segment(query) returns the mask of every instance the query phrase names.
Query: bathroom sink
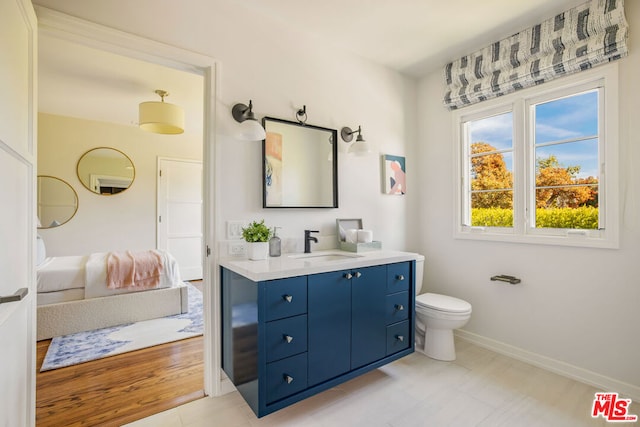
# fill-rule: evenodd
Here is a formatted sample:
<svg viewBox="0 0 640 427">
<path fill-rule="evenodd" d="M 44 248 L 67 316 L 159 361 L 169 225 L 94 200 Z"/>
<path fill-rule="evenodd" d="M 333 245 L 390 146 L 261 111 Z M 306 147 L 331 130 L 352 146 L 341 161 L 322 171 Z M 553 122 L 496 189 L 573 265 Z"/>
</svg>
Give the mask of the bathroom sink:
<svg viewBox="0 0 640 427">
<path fill-rule="evenodd" d="M 357 258 L 362 257 L 362 255 L 353 254 L 333 253 L 319 253 L 315 254 L 311 253 L 309 254 L 302 254 L 292 255 L 289 257 L 296 259 L 302 260 L 310 262 L 325 262 L 345 260 Z"/>
</svg>

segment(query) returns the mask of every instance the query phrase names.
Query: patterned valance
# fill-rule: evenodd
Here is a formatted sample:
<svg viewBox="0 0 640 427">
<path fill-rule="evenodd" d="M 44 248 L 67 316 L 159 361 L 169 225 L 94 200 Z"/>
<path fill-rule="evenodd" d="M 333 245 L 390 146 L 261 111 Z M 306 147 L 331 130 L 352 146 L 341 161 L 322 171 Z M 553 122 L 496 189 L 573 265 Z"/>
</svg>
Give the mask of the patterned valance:
<svg viewBox="0 0 640 427">
<path fill-rule="evenodd" d="M 627 55 L 627 25 L 624 14 L 624 0 L 592 0 L 534 26 L 446 65 L 444 71 L 447 88 L 444 98 L 444 105 L 451 110 L 493 98 L 554 79 L 558 77 L 588 69 L 596 65 L 619 59 Z"/>
</svg>

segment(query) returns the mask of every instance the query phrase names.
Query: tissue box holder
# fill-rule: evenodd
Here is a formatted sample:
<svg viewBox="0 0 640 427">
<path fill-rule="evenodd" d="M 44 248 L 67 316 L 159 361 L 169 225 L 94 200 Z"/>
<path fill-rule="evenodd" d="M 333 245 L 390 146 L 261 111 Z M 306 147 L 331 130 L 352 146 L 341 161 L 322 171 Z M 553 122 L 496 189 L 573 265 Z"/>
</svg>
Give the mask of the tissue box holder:
<svg viewBox="0 0 640 427">
<path fill-rule="evenodd" d="M 355 252 L 359 252 L 376 250 L 380 250 L 382 246 L 382 241 L 374 241 L 367 243 L 352 243 L 346 242 L 344 232 L 348 229 L 363 229 L 362 219 L 358 218 L 358 219 L 336 219 L 338 244 L 340 249 L 344 251 Z"/>
<path fill-rule="evenodd" d="M 382 241 L 374 241 L 367 243 L 358 243 L 340 242 L 340 249 L 344 251 L 357 252 L 361 252 L 368 251 L 377 250 L 381 249 L 382 245 Z"/>
</svg>

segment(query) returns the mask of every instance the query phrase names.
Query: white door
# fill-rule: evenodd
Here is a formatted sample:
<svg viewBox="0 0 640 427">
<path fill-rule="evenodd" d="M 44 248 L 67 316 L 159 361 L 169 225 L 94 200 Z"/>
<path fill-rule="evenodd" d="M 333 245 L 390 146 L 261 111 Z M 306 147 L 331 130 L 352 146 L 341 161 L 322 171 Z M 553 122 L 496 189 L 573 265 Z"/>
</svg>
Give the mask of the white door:
<svg viewBox="0 0 640 427">
<path fill-rule="evenodd" d="M 158 249 L 165 250 L 174 256 L 178 263 L 182 280 L 192 280 L 203 279 L 203 243 L 202 220 L 202 162 L 190 160 L 158 158 L 158 195 L 157 199 L 158 223 Z"/>
<path fill-rule="evenodd" d="M 0 5 L 0 95 L 0 195 L 2 202 L 0 216 L 0 426 L 24 426 L 35 425 L 35 270 L 34 265 L 36 236 L 35 232 L 36 108 L 35 104 L 36 18 L 30 0 L 1 0 Z"/>
</svg>

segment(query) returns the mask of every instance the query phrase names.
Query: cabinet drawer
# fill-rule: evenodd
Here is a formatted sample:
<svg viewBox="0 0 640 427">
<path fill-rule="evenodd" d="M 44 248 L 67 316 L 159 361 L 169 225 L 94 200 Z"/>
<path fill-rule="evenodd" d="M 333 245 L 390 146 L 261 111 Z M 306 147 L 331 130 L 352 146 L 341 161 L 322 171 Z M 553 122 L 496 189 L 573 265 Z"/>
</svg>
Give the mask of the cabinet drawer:
<svg viewBox="0 0 640 427">
<path fill-rule="evenodd" d="M 267 364 L 266 383 L 267 381 L 266 392 L 266 399 L 268 404 L 294 394 L 307 388 L 307 354 L 303 353 L 298 355 Z"/>
<path fill-rule="evenodd" d="M 270 362 L 281 359 L 300 353 L 307 351 L 307 315 L 301 315 L 274 321 L 266 323 L 266 354 L 267 362 Z"/>
<path fill-rule="evenodd" d="M 306 276 L 301 276 L 292 278 L 280 279 L 266 282 L 266 312 L 266 321 L 274 320 L 307 313 L 307 280 Z"/>
<path fill-rule="evenodd" d="M 410 325 L 409 321 L 404 321 L 387 327 L 387 355 L 389 355 L 408 348 L 411 346 L 411 341 L 414 337 L 409 336 L 410 330 Z"/>
<path fill-rule="evenodd" d="M 386 296 L 386 324 L 388 325 L 404 320 L 408 319 L 409 307 L 409 299 L 408 292 L 401 292 L 393 294 Z"/>
<path fill-rule="evenodd" d="M 407 261 L 402 263 L 390 264 L 387 267 L 387 292 L 392 293 L 409 290 L 411 268 L 411 264 Z"/>
</svg>

